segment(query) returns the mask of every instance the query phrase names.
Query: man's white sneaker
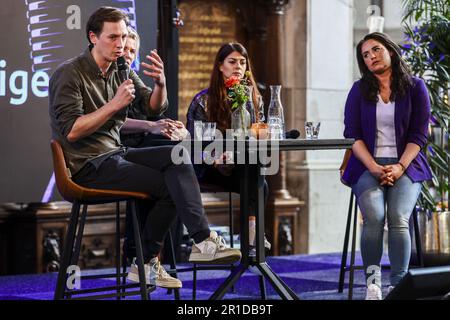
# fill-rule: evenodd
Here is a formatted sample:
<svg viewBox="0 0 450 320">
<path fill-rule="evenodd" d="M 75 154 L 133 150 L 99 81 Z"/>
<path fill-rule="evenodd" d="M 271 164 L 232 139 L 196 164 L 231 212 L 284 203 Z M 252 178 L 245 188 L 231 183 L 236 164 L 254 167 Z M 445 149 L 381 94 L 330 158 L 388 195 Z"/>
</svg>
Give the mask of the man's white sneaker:
<svg viewBox="0 0 450 320">
<path fill-rule="evenodd" d="M 367 288 L 365 300 L 382 300 L 382 293 L 381 289 L 378 285 L 374 284 L 370 284 Z"/>
<path fill-rule="evenodd" d="M 195 263 L 212 264 L 231 264 L 236 262 L 240 260 L 241 256 L 240 250 L 232 248 L 227 248 L 225 240 L 214 231 L 210 231 L 210 237 L 198 244 L 193 244 L 191 253 L 189 257 L 189 262 Z"/>
<path fill-rule="evenodd" d="M 168 274 L 160 263 L 158 257 L 154 258 L 148 263 L 144 265 L 145 273 L 146 283 L 151 285 L 155 285 L 159 287 L 174 289 L 182 288 L 182 282 L 178 279 L 173 277 Z M 135 282 L 139 282 L 138 267 L 136 263 L 136 258 L 134 258 L 129 271 L 128 276 L 128 280 Z"/>
<path fill-rule="evenodd" d="M 395 287 L 393 286 L 389 286 L 388 289 L 387 294 L 390 294 L 391 292 Z"/>
</svg>

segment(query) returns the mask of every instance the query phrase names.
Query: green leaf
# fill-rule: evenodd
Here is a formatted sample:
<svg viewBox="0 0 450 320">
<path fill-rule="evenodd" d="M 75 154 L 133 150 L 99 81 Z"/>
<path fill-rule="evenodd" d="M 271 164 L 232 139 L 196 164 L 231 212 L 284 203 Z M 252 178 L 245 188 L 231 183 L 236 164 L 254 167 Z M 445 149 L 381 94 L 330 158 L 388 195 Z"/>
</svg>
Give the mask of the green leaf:
<svg viewBox="0 0 450 320">
<path fill-rule="evenodd" d="M 443 196 L 448 197 L 449 189 L 450 172 L 449 165 L 450 161 L 449 140 L 450 106 L 444 99 L 444 93 L 449 91 L 450 77 L 450 0 L 402 0 L 404 11 L 402 23 L 405 36 L 410 38 L 410 48 L 403 47 L 404 56 L 414 74 L 425 79 L 429 94 L 431 106 L 431 112 L 436 121 L 438 128 L 442 128 L 445 139 L 434 141 L 439 138 L 434 129 L 434 134 L 429 136 L 429 141 L 425 150 L 432 170 L 432 181 L 426 182 L 422 191 L 421 204 L 428 209 L 434 211 L 437 202 L 442 200 Z M 422 32 L 414 33 L 416 25 L 419 29 L 427 28 L 426 33 Z M 427 147 L 432 147 L 435 154 L 430 154 Z M 442 54 L 444 57 L 443 61 L 438 61 Z"/>
</svg>

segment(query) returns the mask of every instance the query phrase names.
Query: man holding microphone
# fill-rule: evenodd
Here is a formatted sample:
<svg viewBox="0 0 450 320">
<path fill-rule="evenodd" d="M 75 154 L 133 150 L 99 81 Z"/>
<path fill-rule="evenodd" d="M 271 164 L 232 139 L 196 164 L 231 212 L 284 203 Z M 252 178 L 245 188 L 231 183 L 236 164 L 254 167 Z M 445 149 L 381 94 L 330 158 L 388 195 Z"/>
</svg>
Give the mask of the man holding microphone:
<svg viewBox="0 0 450 320">
<path fill-rule="evenodd" d="M 159 263 L 158 256 L 165 236 L 177 214 L 185 226 L 194 242 L 190 260 L 197 263 L 234 263 L 241 258 L 240 250 L 227 248 L 222 238 L 214 232 L 210 231 L 201 200 L 199 185 L 187 152 L 184 152 L 185 161 L 179 165 L 172 164 L 171 156 L 172 146 L 164 146 L 149 148 L 125 148 L 121 143 L 119 132 L 126 119 L 126 109 L 137 97 L 145 107 L 155 112 L 159 112 L 167 97 L 163 63 L 154 51 L 147 57 L 152 64 L 143 64 L 145 74 L 155 79 L 155 87 L 153 91 L 146 87 L 134 71 L 130 70 L 129 78 L 122 83 L 116 61 L 122 55 L 127 34 L 128 17 L 120 10 L 110 7 L 101 7 L 92 14 L 87 23 L 86 34 L 90 44 L 84 53 L 77 57 L 69 60 L 59 66 L 51 78 L 49 88 L 49 109 L 53 138 L 58 140 L 63 148 L 65 158 L 73 180 L 84 187 L 123 190 L 149 193 L 155 203 L 150 212 L 137 212 L 143 222 L 143 233 L 142 237 L 146 277 L 148 283 L 167 288 L 181 288 L 181 281 L 170 276 Z M 138 271 L 132 268 L 130 274 Z"/>
</svg>

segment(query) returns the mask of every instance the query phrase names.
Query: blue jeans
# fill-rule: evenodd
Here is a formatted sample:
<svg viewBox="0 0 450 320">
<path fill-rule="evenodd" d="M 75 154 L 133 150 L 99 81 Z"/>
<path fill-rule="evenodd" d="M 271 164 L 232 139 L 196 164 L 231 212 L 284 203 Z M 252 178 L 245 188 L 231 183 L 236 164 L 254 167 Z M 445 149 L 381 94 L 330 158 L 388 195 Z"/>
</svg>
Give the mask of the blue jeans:
<svg viewBox="0 0 450 320">
<path fill-rule="evenodd" d="M 361 236 L 361 253 L 368 283 L 375 283 L 380 285 L 381 281 L 380 265 L 383 249 L 383 237 L 386 214 L 387 218 L 389 231 L 388 236 L 389 256 L 391 267 L 390 283 L 394 286 L 404 277 L 408 270 L 411 248 L 411 240 L 409 230 L 409 220 L 413 209 L 420 193 L 422 184 L 418 182 L 414 183 L 405 173 L 396 181 L 392 187 L 386 186 L 380 186 L 379 182 L 369 171 L 365 171 L 361 176 L 356 184 L 352 188 L 363 216 L 363 228 Z M 398 158 L 375 158 L 376 162 L 381 165 L 394 164 L 398 162 Z"/>
</svg>

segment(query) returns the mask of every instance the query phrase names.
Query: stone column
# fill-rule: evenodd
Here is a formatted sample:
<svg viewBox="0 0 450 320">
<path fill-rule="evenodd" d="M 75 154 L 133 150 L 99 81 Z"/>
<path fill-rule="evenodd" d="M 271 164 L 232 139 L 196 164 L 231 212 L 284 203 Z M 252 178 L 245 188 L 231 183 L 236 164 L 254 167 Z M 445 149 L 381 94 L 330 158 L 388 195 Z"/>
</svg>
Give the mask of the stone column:
<svg viewBox="0 0 450 320">
<path fill-rule="evenodd" d="M 283 69 L 285 63 L 283 53 L 285 49 L 285 38 L 283 33 L 286 8 L 290 0 L 260 0 L 267 10 L 267 33 L 265 63 L 267 92 L 270 93 L 269 85 L 284 85 L 285 81 Z M 286 164 L 285 153 L 280 153 L 280 170 L 276 175 L 268 177 L 270 188 L 270 197 L 272 201 L 275 199 L 291 199 L 292 197 L 286 187 Z M 283 103 L 285 114 L 289 106 Z M 282 96 L 284 91 L 283 89 Z"/>
<path fill-rule="evenodd" d="M 286 39 L 286 76 L 289 104 L 295 106 L 288 115 L 292 125 L 300 130 L 304 138 L 304 120 L 322 121 L 320 138 L 342 138 L 343 128 L 343 114 L 346 98 L 353 81 L 352 70 L 355 59 L 353 48 L 353 0 L 299 0 L 294 2 L 286 14 L 287 21 L 284 32 Z M 300 216 L 301 253 L 339 252 L 342 248 L 350 189 L 340 184 L 338 169 L 344 152 L 339 150 L 333 151 L 317 151 L 298 152 L 288 154 L 287 168 L 288 174 L 287 181 L 290 192 L 306 204 Z"/>
<path fill-rule="evenodd" d="M 291 196 L 286 186 L 286 156 L 284 152 L 279 157 L 280 167 L 278 173 L 275 175 L 267 177 L 270 190 L 269 200 L 267 205 L 265 218 L 266 222 L 266 232 L 269 239 L 273 245 L 272 254 L 276 255 L 281 254 L 300 253 L 300 244 L 299 240 L 300 234 L 298 226 L 298 218 L 302 202 L 296 198 Z M 263 80 L 266 87 L 266 109 L 270 100 L 270 85 L 282 85 L 282 91 L 281 96 L 285 114 L 288 113 L 292 106 L 288 104 L 285 95 L 286 92 L 285 87 L 286 80 L 285 67 L 286 62 L 285 57 L 286 46 L 284 30 L 285 20 L 285 14 L 290 5 L 288 0 L 256 0 L 260 6 L 264 21 L 265 36 L 263 46 L 263 61 L 259 61 L 263 70 L 259 70 L 263 76 Z"/>
</svg>

